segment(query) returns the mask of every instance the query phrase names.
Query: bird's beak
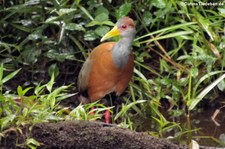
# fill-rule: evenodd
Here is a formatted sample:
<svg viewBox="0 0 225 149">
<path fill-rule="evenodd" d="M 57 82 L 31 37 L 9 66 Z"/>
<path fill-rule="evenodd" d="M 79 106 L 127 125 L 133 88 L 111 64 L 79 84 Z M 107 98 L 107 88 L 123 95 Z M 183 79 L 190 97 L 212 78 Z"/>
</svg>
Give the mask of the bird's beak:
<svg viewBox="0 0 225 149">
<path fill-rule="evenodd" d="M 117 27 L 118 26 L 114 26 L 111 30 L 102 37 L 100 41 L 102 42 L 103 41 L 110 38 L 115 36 L 120 35 L 120 33 Z"/>
</svg>

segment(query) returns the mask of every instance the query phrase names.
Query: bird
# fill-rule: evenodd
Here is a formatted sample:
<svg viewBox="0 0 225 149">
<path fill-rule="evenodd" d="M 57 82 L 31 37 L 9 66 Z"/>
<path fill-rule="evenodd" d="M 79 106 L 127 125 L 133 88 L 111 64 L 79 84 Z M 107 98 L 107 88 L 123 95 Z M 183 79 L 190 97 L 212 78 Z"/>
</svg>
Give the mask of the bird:
<svg viewBox="0 0 225 149">
<path fill-rule="evenodd" d="M 116 36 L 120 36 L 120 40 L 117 42 L 105 42 L 101 44 L 94 48 L 84 63 L 79 73 L 78 78 L 78 89 L 81 94 L 86 92 L 88 97 L 89 102 L 93 102 L 100 99 L 113 92 L 115 92 L 116 96 L 120 96 L 124 91 L 127 87 L 132 78 L 133 74 L 134 64 L 134 56 L 132 50 L 132 43 L 134 39 L 136 32 L 135 24 L 133 20 L 129 17 L 125 16 L 125 17 L 120 18 L 112 29 L 102 37 L 100 41 L 102 42 L 112 37 Z M 106 110 L 105 115 L 105 122 L 110 124 L 110 114 L 109 110 Z"/>
</svg>

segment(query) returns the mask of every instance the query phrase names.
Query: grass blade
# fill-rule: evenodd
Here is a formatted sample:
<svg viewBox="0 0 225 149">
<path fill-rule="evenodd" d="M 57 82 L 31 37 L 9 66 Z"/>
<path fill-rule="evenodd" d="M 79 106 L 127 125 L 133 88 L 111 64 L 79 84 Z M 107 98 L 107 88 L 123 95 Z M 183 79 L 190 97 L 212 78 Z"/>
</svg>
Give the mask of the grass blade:
<svg viewBox="0 0 225 149">
<path fill-rule="evenodd" d="M 209 92 L 219 83 L 225 78 L 225 74 L 224 74 L 217 79 L 211 84 L 208 86 L 201 92 L 199 94 L 197 97 L 191 100 L 190 101 L 188 105 L 189 105 L 189 109 L 188 107 L 189 110 L 193 110 L 196 106 Z"/>
</svg>

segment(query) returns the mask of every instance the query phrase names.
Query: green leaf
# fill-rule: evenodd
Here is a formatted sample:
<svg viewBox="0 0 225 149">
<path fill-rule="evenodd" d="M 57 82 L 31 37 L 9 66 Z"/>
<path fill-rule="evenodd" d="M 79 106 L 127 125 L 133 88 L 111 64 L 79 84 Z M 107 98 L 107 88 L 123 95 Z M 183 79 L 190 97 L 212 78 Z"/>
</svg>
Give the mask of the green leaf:
<svg viewBox="0 0 225 149">
<path fill-rule="evenodd" d="M 83 7 L 80 5 L 79 6 L 80 10 L 83 11 L 84 15 L 85 13 L 87 17 L 88 16 L 90 20 L 94 20 L 94 19 L 88 11 L 88 10 Z"/>
<path fill-rule="evenodd" d="M 48 72 L 49 76 L 52 76 L 54 72 L 54 76 L 57 77 L 59 74 L 59 68 L 58 68 L 56 63 L 53 64 L 49 67 Z"/>
<path fill-rule="evenodd" d="M 198 75 L 198 68 L 196 67 L 192 68 L 190 70 L 190 75 L 193 77 L 197 77 Z"/>
<path fill-rule="evenodd" d="M 35 61 L 36 63 L 38 59 L 37 59 L 40 54 L 41 54 L 41 50 L 37 50 L 36 47 L 33 46 L 33 48 L 31 45 L 27 45 L 23 51 L 22 50 L 21 56 L 24 64 L 35 64 Z"/>
<path fill-rule="evenodd" d="M 43 92 L 45 87 L 46 87 L 46 85 L 42 85 L 41 87 L 40 83 L 35 87 L 34 91 L 35 95 L 39 95 Z"/>
<path fill-rule="evenodd" d="M 19 85 L 17 88 L 17 92 L 20 97 L 24 96 L 23 95 L 23 91 L 21 86 Z"/>
<path fill-rule="evenodd" d="M 103 13 L 104 14 L 109 15 L 109 12 L 105 7 L 101 6 L 100 7 L 99 6 L 95 12 L 95 16 L 97 16 Z"/>
<path fill-rule="evenodd" d="M 53 72 L 52 74 L 51 79 L 46 85 L 47 90 L 50 92 L 52 91 L 52 89 L 54 82 L 54 77 L 55 79 L 54 74 Z"/>
<path fill-rule="evenodd" d="M 6 83 L 8 81 L 14 77 L 21 69 L 21 68 L 9 74 L 5 77 L 2 79 L 2 84 Z"/>
<path fill-rule="evenodd" d="M 3 76 L 3 63 L 1 63 L 0 70 L 0 86 L 3 84 L 3 80 L 2 82 Z"/>
<path fill-rule="evenodd" d="M 156 7 L 159 8 L 165 8 L 166 6 L 166 4 L 164 0 L 152 0 L 151 4 Z"/>
<path fill-rule="evenodd" d="M 213 42 L 215 38 L 217 38 L 213 31 L 212 26 L 213 25 L 208 18 L 202 16 L 199 12 L 195 11 L 194 10 L 195 16 L 196 17 L 198 22 L 200 23 L 202 27 L 207 33 L 211 39 Z"/>
<path fill-rule="evenodd" d="M 124 16 L 125 16 L 130 12 L 132 7 L 131 3 L 126 3 L 120 6 L 120 7 L 116 12 L 116 14 L 117 20 Z"/>
<path fill-rule="evenodd" d="M 143 103 L 147 101 L 145 100 L 138 100 L 136 101 L 135 101 L 127 105 L 123 105 L 121 111 L 115 116 L 114 120 L 116 120 L 120 117 L 126 113 L 127 113 L 127 112 L 129 109 L 137 104 Z"/>
<path fill-rule="evenodd" d="M 48 95 L 47 101 L 48 100 L 49 101 L 51 109 L 53 109 L 55 107 L 56 103 L 56 97 L 58 97 L 60 92 L 61 92 L 69 87 L 70 86 L 62 86 L 56 89 Z"/>
<path fill-rule="evenodd" d="M 113 22 L 109 21 L 104 21 L 100 23 L 103 25 L 114 26 L 115 24 Z"/>
<path fill-rule="evenodd" d="M 216 72 L 211 72 L 201 77 L 194 87 L 193 92 L 193 99 L 196 95 L 196 93 L 198 88 L 201 83 L 212 76 L 223 72 L 221 71 L 214 71 Z"/>
<path fill-rule="evenodd" d="M 187 27 L 192 26 L 197 23 L 195 22 L 187 22 L 189 23 L 184 23 L 176 25 L 175 25 L 161 29 L 150 33 L 144 35 L 135 39 L 134 41 L 135 41 L 151 36 L 157 34 L 164 34 L 168 32 L 172 32 L 173 35 L 173 33 L 176 34 L 176 32 L 173 32 L 177 29 L 185 28 Z M 189 30 L 187 30 L 191 32 L 193 31 Z M 140 42 L 143 43 L 145 42 Z M 180 33 L 179 35 L 181 35 Z"/>
<path fill-rule="evenodd" d="M 217 85 L 225 78 L 225 74 L 224 74 L 221 76 L 208 86 L 202 91 L 199 93 L 197 97 L 189 101 L 187 105 L 188 105 L 188 109 L 191 110 L 193 110 L 196 106 L 209 92 Z"/>
<path fill-rule="evenodd" d="M 224 90 L 225 92 L 225 80 L 223 80 L 216 86 L 220 89 L 219 90 L 223 92 Z"/>
<path fill-rule="evenodd" d="M 70 53 L 59 53 L 54 50 L 50 50 L 46 53 L 45 53 L 47 57 L 53 60 L 57 60 L 58 61 L 63 62 L 67 59 L 74 60 L 74 55 L 73 55 Z"/>
<path fill-rule="evenodd" d="M 16 117 L 16 115 L 15 114 L 11 114 L 9 115 L 8 115 L 0 119 L 1 126 L 0 124 L 1 130 L 2 130 L 9 125 L 10 125 L 10 121 L 11 123 Z"/>
<path fill-rule="evenodd" d="M 40 1 L 38 0 L 30 0 L 26 1 L 24 6 L 29 6 L 36 5 L 40 4 Z"/>
<path fill-rule="evenodd" d="M 29 34 L 28 38 L 30 40 L 44 39 L 46 37 L 42 35 L 42 33 L 38 33 L 36 32 L 36 33 L 31 33 L 31 34 Z M 46 38 L 47 38 L 47 37 Z"/>
<path fill-rule="evenodd" d="M 94 33 L 96 32 L 90 31 L 89 31 L 85 33 L 84 36 L 84 40 L 88 41 L 92 41 L 98 38 L 98 36 Z"/>
<path fill-rule="evenodd" d="M 40 146 L 40 143 L 34 139 L 32 138 L 28 138 L 26 141 L 26 145 L 27 145 L 33 149 L 36 149 L 37 146 Z M 36 146 L 36 147 L 35 148 L 35 146 Z"/>
<path fill-rule="evenodd" d="M 173 32 L 166 35 L 164 35 L 150 39 L 142 42 L 140 42 L 140 44 L 147 43 L 148 43 L 159 40 L 166 39 L 174 37 L 178 37 L 190 34 L 193 34 L 195 32 L 191 31 L 176 31 L 178 32 Z"/>
<path fill-rule="evenodd" d="M 105 26 L 101 26 L 95 29 L 95 33 L 100 36 L 104 36 L 110 29 L 109 27 Z"/>
<path fill-rule="evenodd" d="M 101 25 L 101 23 L 95 20 L 92 21 L 87 24 L 86 23 L 86 27 L 91 27 L 97 25 Z"/>
<path fill-rule="evenodd" d="M 52 23 L 57 20 L 58 20 L 59 17 L 55 16 L 50 16 L 52 17 L 47 18 L 45 22 L 46 23 Z"/>
<path fill-rule="evenodd" d="M 86 27 L 90 27 L 98 25 L 103 25 L 114 26 L 115 24 L 113 22 L 109 21 L 103 21 L 101 22 L 94 20 L 90 22 L 86 25 Z"/>
<path fill-rule="evenodd" d="M 73 30 L 80 31 L 85 31 L 85 28 L 80 24 L 70 23 L 66 25 L 65 28 L 67 30 L 68 30 L 75 31 Z"/>
<path fill-rule="evenodd" d="M 57 12 L 59 16 L 61 16 L 65 14 L 72 13 L 70 12 L 75 12 L 77 10 L 73 8 L 63 8 L 61 9 Z"/>
<path fill-rule="evenodd" d="M 143 16 L 144 22 L 146 26 L 150 25 L 150 24 L 152 21 L 152 14 L 149 12 L 145 12 Z"/>
<path fill-rule="evenodd" d="M 218 8 L 219 11 L 221 15 L 225 16 L 225 9 L 223 8 Z"/>
<path fill-rule="evenodd" d="M 61 93 L 60 96 L 57 97 L 57 101 L 59 101 L 70 98 L 71 97 L 78 94 L 78 92 L 73 94 Z"/>
<path fill-rule="evenodd" d="M 24 89 L 23 92 L 23 96 L 31 89 L 34 87 L 28 87 Z"/>
<path fill-rule="evenodd" d="M 25 32 L 30 33 L 32 30 L 30 28 L 16 24 L 14 24 L 12 23 L 11 25 L 20 30 Z"/>
<path fill-rule="evenodd" d="M 108 19 L 108 14 L 102 13 L 98 15 L 95 17 L 95 19 L 98 23 L 99 22 L 107 21 Z"/>
<path fill-rule="evenodd" d="M 23 108 L 22 114 L 24 118 L 25 117 L 27 116 L 29 111 L 27 107 Z"/>
</svg>

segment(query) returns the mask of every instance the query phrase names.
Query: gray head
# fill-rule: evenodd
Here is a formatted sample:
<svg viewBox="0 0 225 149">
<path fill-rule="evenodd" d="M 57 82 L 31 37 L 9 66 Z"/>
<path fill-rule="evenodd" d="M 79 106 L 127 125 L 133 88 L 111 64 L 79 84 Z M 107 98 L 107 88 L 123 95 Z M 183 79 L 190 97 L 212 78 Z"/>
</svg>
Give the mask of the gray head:
<svg viewBox="0 0 225 149">
<path fill-rule="evenodd" d="M 134 35 L 135 37 L 136 31 L 134 22 L 131 18 L 127 17 L 124 17 L 118 20 L 118 21 L 112 30 L 110 30 L 107 34 L 102 37 L 101 41 L 103 41 L 109 38 L 120 35 L 123 39 L 123 37 L 127 37 L 133 39 Z"/>
<path fill-rule="evenodd" d="M 127 17 L 122 17 L 124 18 L 119 19 L 117 23 L 116 24 L 117 27 L 119 31 L 121 37 L 134 37 L 134 36 L 136 33 L 135 25 L 133 20 L 131 18 Z"/>
</svg>

